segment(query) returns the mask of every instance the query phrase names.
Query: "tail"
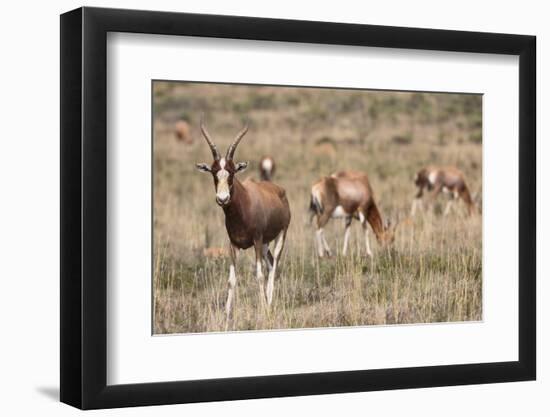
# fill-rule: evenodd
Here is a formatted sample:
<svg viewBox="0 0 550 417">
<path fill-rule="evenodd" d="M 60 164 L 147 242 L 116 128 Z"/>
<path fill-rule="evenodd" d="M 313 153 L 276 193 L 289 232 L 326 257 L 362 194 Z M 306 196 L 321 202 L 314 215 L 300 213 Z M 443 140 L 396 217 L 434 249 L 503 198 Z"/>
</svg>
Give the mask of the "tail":
<svg viewBox="0 0 550 417">
<path fill-rule="evenodd" d="M 323 207 L 321 202 L 318 197 L 313 193 L 311 194 L 310 205 L 309 210 L 314 214 L 319 215 L 323 213 Z"/>
<path fill-rule="evenodd" d="M 312 223 L 314 218 L 320 216 L 323 212 L 323 207 L 321 202 L 318 196 L 312 191 L 311 196 L 309 209 L 310 215 L 310 223 Z"/>
</svg>

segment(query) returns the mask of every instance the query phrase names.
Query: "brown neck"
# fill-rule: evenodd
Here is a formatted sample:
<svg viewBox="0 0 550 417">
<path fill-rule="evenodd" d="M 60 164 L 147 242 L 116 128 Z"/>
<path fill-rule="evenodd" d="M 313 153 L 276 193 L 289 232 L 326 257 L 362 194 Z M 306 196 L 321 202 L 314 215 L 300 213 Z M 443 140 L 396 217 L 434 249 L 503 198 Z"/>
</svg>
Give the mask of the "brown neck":
<svg viewBox="0 0 550 417">
<path fill-rule="evenodd" d="M 379 242 L 383 240 L 384 232 L 383 222 L 379 211 L 375 203 L 373 202 L 367 213 L 367 221 L 371 226 Z"/>
</svg>

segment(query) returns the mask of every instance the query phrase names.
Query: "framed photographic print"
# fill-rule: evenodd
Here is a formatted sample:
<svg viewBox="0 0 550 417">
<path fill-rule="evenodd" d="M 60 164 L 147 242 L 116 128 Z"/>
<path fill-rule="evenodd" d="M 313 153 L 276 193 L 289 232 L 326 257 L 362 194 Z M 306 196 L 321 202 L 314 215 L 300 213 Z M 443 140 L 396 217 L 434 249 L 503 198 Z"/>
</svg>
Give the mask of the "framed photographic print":
<svg viewBox="0 0 550 417">
<path fill-rule="evenodd" d="M 145 11 L 82 8 L 61 15 L 61 401 L 85 409 L 533 380 L 536 374 L 535 38 L 530 36 Z"/>
</svg>

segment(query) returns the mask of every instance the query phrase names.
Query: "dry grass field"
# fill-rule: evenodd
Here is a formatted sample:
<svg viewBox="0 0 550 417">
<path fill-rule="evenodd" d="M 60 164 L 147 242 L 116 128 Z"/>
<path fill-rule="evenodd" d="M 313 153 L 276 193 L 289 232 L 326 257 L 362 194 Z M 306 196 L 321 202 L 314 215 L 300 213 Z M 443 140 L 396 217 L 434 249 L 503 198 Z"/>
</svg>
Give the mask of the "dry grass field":
<svg viewBox="0 0 550 417">
<path fill-rule="evenodd" d="M 481 96 L 472 95 L 415 93 L 153 82 L 154 208 L 154 334 L 225 331 L 225 305 L 229 264 L 223 211 L 216 203 L 212 176 L 196 171 L 195 162 L 212 162 L 210 150 L 199 133 L 200 113 L 205 113 L 209 131 L 223 153 L 245 119 L 250 120 L 250 129 L 237 150 L 235 160 L 250 162 L 248 170 L 238 175 L 243 179 L 258 176 L 258 161 L 264 153 L 273 156 L 278 167 L 273 181 L 286 189 L 292 217 L 270 311 L 261 310 L 254 272 L 254 254 L 252 249 L 241 253 L 238 259 L 236 300 L 230 330 L 278 329 L 482 320 L 482 216 L 467 217 L 464 204 L 460 202 L 448 217 L 441 214 L 447 198 L 440 196 L 432 209 L 410 218 L 409 212 L 416 189 L 413 183 L 414 174 L 425 164 L 454 165 L 463 170 L 476 203 L 481 207 L 482 198 Z M 348 256 L 341 256 L 344 220 L 330 220 L 325 233 L 335 257 L 318 259 L 315 251 L 314 230 L 308 210 L 311 183 L 342 168 L 367 171 L 383 218 L 401 218 L 393 247 L 382 249 L 371 234 L 372 258 L 366 257 L 364 235 L 358 221 L 353 222 Z M 192 141 L 176 140 L 174 125 L 181 118 L 189 122 Z"/>
</svg>

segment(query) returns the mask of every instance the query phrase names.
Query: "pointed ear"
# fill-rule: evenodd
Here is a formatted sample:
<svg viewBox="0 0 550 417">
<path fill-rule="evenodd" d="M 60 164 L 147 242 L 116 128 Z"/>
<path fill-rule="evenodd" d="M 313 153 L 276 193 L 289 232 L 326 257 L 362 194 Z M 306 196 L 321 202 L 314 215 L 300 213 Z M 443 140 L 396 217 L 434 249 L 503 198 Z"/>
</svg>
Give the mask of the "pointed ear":
<svg viewBox="0 0 550 417">
<path fill-rule="evenodd" d="M 248 162 L 238 162 L 236 166 L 236 173 L 244 171 L 248 166 Z"/>
<path fill-rule="evenodd" d="M 205 163 L 198 163 L 197 162 L 196 167 L 199 171 L 206 172 L 211 172 L 211 169 L 209 165 Z"/>
</svg>

